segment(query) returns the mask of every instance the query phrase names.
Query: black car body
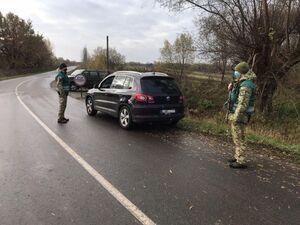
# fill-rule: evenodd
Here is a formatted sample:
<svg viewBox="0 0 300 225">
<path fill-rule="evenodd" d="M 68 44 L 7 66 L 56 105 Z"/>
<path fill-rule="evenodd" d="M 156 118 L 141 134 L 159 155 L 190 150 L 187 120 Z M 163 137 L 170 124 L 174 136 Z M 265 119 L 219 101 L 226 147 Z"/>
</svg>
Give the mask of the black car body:
<svg viewBox="0 0 300 225">
<path fill-rule="evenodd" d="M 180 119 L 184 117 L 184 109 L 183 96 L 174 79 L 165 74 L 153 72 L 142 73 L 130 71 L 118 71 L 108 76 L 99 84 L 98 88 L 91 89 L 87 92 L 86 103 L 87 113 L 90 115 L 95 115 L 99 111 L 106 113 L 118 118 L 122 128 L 129 128 L 133 123 L 154 122 L 166 122 L 172 124 L 176 124 Z"/>
<path fill-rule="evenodd" d="M 86 84 L 81 87 L 88 88 L 92 88 L 99 85 L 99 83 L 103 80 L 106 75 L 106 71 L 96 70 L 80 69 L 76 69 L 72 74 L 68 76 L 70 80 L 71 90 L 76 90 L 79 88 L 74 81 L 75 76 L 79 75 L 80 74 L 84 76 L 86 80 Z"/>
</svg>

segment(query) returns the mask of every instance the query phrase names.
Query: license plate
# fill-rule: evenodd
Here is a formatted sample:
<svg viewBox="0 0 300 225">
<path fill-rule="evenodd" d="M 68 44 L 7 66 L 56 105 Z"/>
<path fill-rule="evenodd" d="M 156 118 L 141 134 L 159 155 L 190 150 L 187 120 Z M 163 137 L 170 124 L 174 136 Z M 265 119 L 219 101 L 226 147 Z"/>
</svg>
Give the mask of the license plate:
<svg viewBox="0 0 300 225">
<path fill-rule="evenodd" d="M 176 112 L 175 109 L 169 109 L 167 110 L 162 110 L 160 111 L 164 114 L 171 114 Z"/>
</svg>

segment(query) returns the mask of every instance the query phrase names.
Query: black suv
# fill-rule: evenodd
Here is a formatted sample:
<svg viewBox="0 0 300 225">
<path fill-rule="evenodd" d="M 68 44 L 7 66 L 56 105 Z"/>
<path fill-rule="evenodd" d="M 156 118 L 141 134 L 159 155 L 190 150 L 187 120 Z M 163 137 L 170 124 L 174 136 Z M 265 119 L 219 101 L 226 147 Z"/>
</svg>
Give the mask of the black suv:
<svg viewBox="0 0 300 225">
<path fill-rule="evenodd" d="M 84 86 L 81 86 L 89 89 L 99 85 L 99 83 L 103 80 L 106 75 L 106 73 L 105 71 L 93 70 L 81 69 L 77 69 L 68 76 L 70 80 L 70 85 L 71 90 L 76 90 L 79 88 L 74 81 L 75 76 L 80 75 L 78 74 L 84 75 L 85 79 L 86 77 L 86 82 Z"/>
<path fill-rule="evenodd" d="M 106 113 L 118 118 L 121 127 L 127 129 L 131 127 L 133 123 L 154 122 L 166 122 L 170 124 L 176 124 L 180 119 L 184 117 L 184 109 L 183 96 L 174 79 L 163 73 L 151 72 L 142 73 L 130 71 L 118 71 L 108 76 L 99 84 L 98 88 L 91 89 L 87 92 L 86 101 L 86 107 L 88 115 L 93 116 L 99 111 Z"/>
</svg>

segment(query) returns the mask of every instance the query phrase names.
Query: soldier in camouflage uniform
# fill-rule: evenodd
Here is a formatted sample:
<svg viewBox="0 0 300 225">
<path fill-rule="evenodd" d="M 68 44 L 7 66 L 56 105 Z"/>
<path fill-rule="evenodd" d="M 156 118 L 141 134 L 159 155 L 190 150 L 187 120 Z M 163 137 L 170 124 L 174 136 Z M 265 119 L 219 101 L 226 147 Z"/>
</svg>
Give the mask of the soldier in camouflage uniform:
<svg viewBox="0 0 300 225">
<path fill-rule="evenodd" d="M 248 124 L 251 116 L 254 112 L 254 107 L 256 92 L 256 86 L 254 82 L 256 76 L 254 72 L 249 69 L 249 65 L 245 62 L 242 62 L 235 66 L 234 79 L 235 77 L 236 82 L 230 93 L 230 97 L 232 105 L 230 109 L 229 119 L 231 122 L 231 128 L 233 141 L 235 145 L 235 154 L 233 159 L 228 160 L 230 164 L 228 165 L 232 168 L 247 168 L 247 165 L 245 163 L 245 155 L 244 155 L 246 147 L 245 140 L 245 133 L 244 135 L 246 125 Z"/>
<path fill-rule="evenodd" d="M 64 115 L 67 103 L 67 98 L 69 91 L 70 87 L 70 83 L 69 79 L 67 75 L 67 66 L 65 63 L 61 63 L 59 67 L 59 72 L 55 79 L 57 87 L 56 89 L 59 96 L 59 104 L 58 123 L 66 123 L 70 120 L 64 117 Z"/>
</svg>

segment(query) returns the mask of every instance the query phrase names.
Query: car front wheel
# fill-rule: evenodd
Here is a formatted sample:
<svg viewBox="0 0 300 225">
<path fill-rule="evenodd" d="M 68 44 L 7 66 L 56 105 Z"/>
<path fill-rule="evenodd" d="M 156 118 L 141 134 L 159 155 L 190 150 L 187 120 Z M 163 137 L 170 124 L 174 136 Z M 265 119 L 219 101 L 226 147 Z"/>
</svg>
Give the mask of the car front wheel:
<svg viewBox="0 0 300 225">
<path fill-rule="evenodd" d="M 130 110 L 127 106 L 123 106 L 123 108 L 122 106 L 119 112 L 119 122 L 120 126 L 124 129 L 128 129 L 132 127 L 132 118 Z"/>
<path fill-rule="evenodd" d="M 91 97 L 88 97 L 86 101 L 86 108 L 88 115 L 92 116 L 96 115 L 97 111 L 94 109 L 94 105 L 93 101 Z"/>
</svg>

